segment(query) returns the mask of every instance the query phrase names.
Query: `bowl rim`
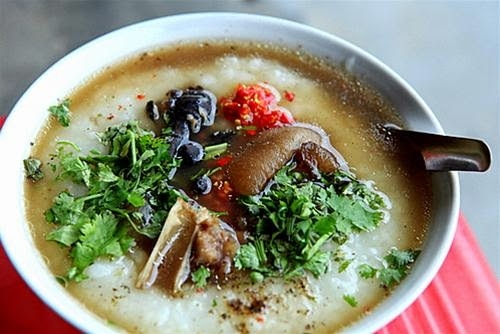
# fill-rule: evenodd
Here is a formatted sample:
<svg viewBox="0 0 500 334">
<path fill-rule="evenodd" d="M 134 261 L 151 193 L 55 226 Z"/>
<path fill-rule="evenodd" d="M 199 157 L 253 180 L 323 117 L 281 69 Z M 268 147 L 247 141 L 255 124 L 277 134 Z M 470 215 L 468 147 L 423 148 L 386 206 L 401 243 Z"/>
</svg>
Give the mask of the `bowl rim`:
<svg viewBox="0 0 500 334">
<path fill-rule="evenodd" d="M 209 22 L 214 19 L 219 23 L 234 27 L 244 21 L 248 24 L 257 24 L 278 29 L 272 32 L 286 35 L 294 32 L 300 36 L 310 36 L 327 42 L 330 47 L 339 48 L 357 56 L 359 60 L 366 61 L 368 66 L 374 67 L 408 94 L 415 101 L 429 126 L 437 133 L 444 133 L 439 121 L 416 91 L 393 70 L 372 55 L 355 45 L 335 35 L 301 23 L 277 17 L 243 13 L 221 12 L 199 12 L 173 15 L 137 22 L 109 32 L 86 43 L 72 51 L 48 68 L 25 92 L 14 106 L 0 133 L 0 156 L 26 157 L 29 152 L 29 144 L 24 150 L 17 150 L 9 143 L 20 136 L 18 129 L 24 125 L 26 132 L 32 135 L 38 133 L 40 122 L 25 123 L 25 109 L 31 105 L 34 98 L 41 97 L 45 83 L 60 75 L 69 67 L 88 57 L 101 68 L 131 54 L 137 54 L 142 48 L 138 46 L 133 48 L 127 47 L 129 52 L 118 51 L 115 58 L 100 62 L 92 58 L 92 54 L 115 40 L 123 39 L 130 33 L 136 34 L 147 31 L 157 34 L 168 26 L 189 22 Z M 18 272 L 31 289 L 51 308 L 66 320 L 81 330 L 93 332 L 115 332 L 116 328 L 104 323 L 101 319 L 88 310 L 75 317 L 73 309 L 79 302 L 58 285 L 44 264 L 40 254 L 31 250 L 34 244 L 23 212 L 19 212 L 19 208 L 24 209 L 24 199 L 14 196 L 7 196 L 1 223 L 1 242 L 9 258 Z M 458 221 L 460 196 L 458 176 L 457 172 L 444 172 L 438 176 L 450 197 L 446 204 L 449 209 L 439 230 L 439 247 L 435 253 L 427 255 L 426 269 L 420 268 L 418 278 L 413 271 L 388 298 L 384 299 L 377 307 L 377 317 L 368 315 L 346 327 L 345 332 L 374 332 L 390 322 L 414 302 L 435 277 L 449 250 L 454 237 Z M 24 173 L 19 171 L 20 163 L 15 159 L 8 159 L 17 161 L 10 163 L 2 163 L 0 167 L 0 184 L 8 185 L 3 189 L 14 189 L 24 182 Z M 88 75 L 72 80 L 80 82 L 88 77 L 94 70 L 79 69 Z M 40 113 L 34 117 L 38 121 L 42 121 L 48 117 Z M 7 225 L 9 221 L 23 221 L 22 224 Z M 154 47 L 155 43 L 139 42 L 148 47 Z M 24 241 L 19 248 L 18 238 Z M 191 29 L 200 29 L 193 23 Z M 381 305 L 390 305 L 380 311 Z M 199 40 L 203 37 L 192 37 L 193 40 Z M 252 39 L 261 39 L 254 35 Z M 429 234 L 425 242 L 429 242 Z"/>
</svg>

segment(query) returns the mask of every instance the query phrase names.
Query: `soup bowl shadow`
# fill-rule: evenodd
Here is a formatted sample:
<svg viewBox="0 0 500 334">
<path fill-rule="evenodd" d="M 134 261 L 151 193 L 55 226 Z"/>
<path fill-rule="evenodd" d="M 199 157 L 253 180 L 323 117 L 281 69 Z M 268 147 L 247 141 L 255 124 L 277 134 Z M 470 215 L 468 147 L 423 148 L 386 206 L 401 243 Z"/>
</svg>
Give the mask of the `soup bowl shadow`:
<svg viewBox="0 0 500 334">
<path fill-rule="evenodd" d="M 291 48 L 298 48 L 335 64 L 339 64 L 380 92 L 394 107 L 411 130 L 444 134 L 443 130 L 433 113 L 421 98 L 400 76 L 374 57 L 356 46 L 335 36 L 308 26 L 277 18 L 245 14 L 225 13 L 199 13 L 178 15 L 151 20 L 125 27 L 102 36 L 78 48 L 53 65 L 30 86 L 14 107 L 0 133 L 0 154 L 2 158 L 0 177 L 2 200 L 1 238 L 3 246 L 20 275 L 40 298 L 65 319 L 83 331 L 97 333 L 115 332 L 116 328 L 110 326 L 84 307 L 66 291 L 55 279 L 35 246 L 25 214 L 23 159 L 29 156 L 32 142 L 36 137 L 49 114 L 40 111 L 40 106 L 54 105 L 61 96 L 67 95 L 84 80 L 107 65 L 114 63 L 127 56 L 161 45 L 184 40 L 198 40 L 218 38 L 239 39 L 283 44 Z M 459 189 L 458 176 L 454 171 L 432 174 L 432 216 L 422 252 L 408 277 L 372 312 L 346 328 L 346 332 L 374 332 L 390 322 L 415 301 L 436 275 L 450 248 L 457 226 L 459 207 Z"/>
</svg>

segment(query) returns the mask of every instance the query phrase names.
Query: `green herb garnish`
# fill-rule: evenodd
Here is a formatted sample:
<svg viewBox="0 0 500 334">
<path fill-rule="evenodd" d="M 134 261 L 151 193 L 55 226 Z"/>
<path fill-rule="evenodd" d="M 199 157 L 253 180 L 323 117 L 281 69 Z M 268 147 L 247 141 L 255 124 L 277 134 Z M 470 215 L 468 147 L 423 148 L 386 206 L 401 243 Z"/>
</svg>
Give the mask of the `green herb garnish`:
<svg viewBox="0 0 500 334">
<path fill-rule="evenodd" d="M 68 127 L 70 123 L 71 114 L 70 107 L 70 99 L 66 99 L 57 105 L 51 106 L 48 109 L 49 113 L 56 118 L 61 125 L 65 127 Z"/>
<path fill-rule="evenodd" d="M 37 159 L 32 158 L 28 158 L 23 160 L 23 163 L 26 177 L 34 181 L 38 181 L 44 177 L 44 173 L 41 169 L 41 161 Z"/>
<path fill-rule="evenodd" d="M 377 269 L 367 264 L 363 264 L 359 266 L 358 267 L 358 273 L 362 278 L 367 279 L 374 278 L 376 275 L 378 271 Z"/>
<path fill-rule="evenodd" d="M 207 285 L 207 281 L 211 274 L 209 270 L 204 266 L 199 266 L 195 271 L 191 273 L 191 278 L 193 282 L 197 288 L 202 288 L 206 286 Z"/>
<path fill-rule="evenodd" d="M 207 146 L 204 148 L 205 154 L 203 158 L 203 160 L 208 160 L 213 159 L 221 155 L 227 151 L 228 147 L 228 143 L 219 143 L 221 144 L 210 145 L 212 146 Z"/>
<path fill-rule="evenodd" d="M 349 266 L 352 262 L 354 260 L 350 259 L 348 260 L 346 260 L 342 262 L 339 266 L 338 271 L 340 273 L 344 272 Z"/>
<path fill-rule="evenodd" d="M 410 269 L 411 264 L 413 264 L 420 253 L 420 251 L 411 249 L 405 250 L 399 250 L 393 247 L 383 259 L 383 267 L 380 268 L 376 268 L 367 264 L 362 264 L 357 267 L 358 272 L 361 277 L 365 279 L 378 278 L 384 288 L 390 288 L 399 283 L 402 279 L 406 277 Z"/>
<path fill-rule="evenodd" d="M 420 253 L 420 251 L 416 250 L 398 250 L 394 248 L 383 258 L 386 266 L 378 271 L 378 277 L 384 287 L 388 287 L 389 288 L 399 283 L 402 279 L 406 277 L 410 269 L 410 265 L 414 262 Z"/>
<path fill-rule="evenodd" d="M 344 301 L 346 301 L 350 306 L 355 307 L 358 305 L 358 301 L 357 300 L 354 296 L 345 294 L 343 297 Z"/>
<path fill-rule="evenodd" d="M 135 244 L 130 232 L 134 231 L 149 238 L 154 238 L 158 236 L 170 208 L 178 197 L 186 197 L 170 186 L 168 182 L 180 162 L 169 154 L 169 145 L 163 136 L 157 137 L 151 132 L 143 129 L 134 121 L 109 128 L 100 137 L 102 142 L 107 148 L 106 152 L 93 151 L 83 156 L 76 144 L 64 141 L 59 143 L 51 165 L 57 180 L 69 181 L 82 186 L 84 190 L 83 194 L 76 195 L 66 191 L 61 192 L 54 200 L 52 207 L 45 212 L 46 221 L 56 224 L 55 229 L 48 234 L 47 239 L 56 241 L 70 249 L 72 265 L 67 274 L 67 279 L 79 281 L 85 278 L 84 270 L 100 256 L 120 257 Z"/>
<path fill-rule="evenodd" d="M 294 170 L 295 165 L 291 164 L 280 170 L 274 177 L 269 188 L 263 195 L 241 197 L 240 201 L 255 219 L 255 230 L 248 243 L 241 247 L 235 259 L 236 268 L 249 270 L 254 273 L 260 273 L 259 277 L 276 276 L 288 278 L 309 273 L 317 278 L 328 270 L 333 255 L 334 247 L 345 242 L 351 234 L 375 229 L 385 218 L 386 203 L 382 195 L 366 184 L 357 180 L 350 172 L 338 171 L 329 175 L 323 175 L 321 182 L 310 182 L 305 175 Z M 350 262 L 346 261 L 341 266 L 341 271 L 346 269 Z"/>
</svg>

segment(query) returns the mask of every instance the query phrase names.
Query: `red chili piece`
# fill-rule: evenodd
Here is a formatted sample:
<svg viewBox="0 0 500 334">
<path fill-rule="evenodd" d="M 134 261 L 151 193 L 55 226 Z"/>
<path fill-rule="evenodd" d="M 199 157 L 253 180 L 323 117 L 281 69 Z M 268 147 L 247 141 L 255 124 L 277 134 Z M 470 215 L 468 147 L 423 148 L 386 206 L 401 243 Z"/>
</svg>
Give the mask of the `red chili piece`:
<svg viewBox="0 0 500 334">
<path fill-rule="evenodd" d="M 236 89 L 234 96 L 230 98 L 222 98 L 220 103 L 222 112 L 226 119 L 233 121 L 236 125 L 247 126 L 255 126 L 256 130 L 251 129 L 247 130 L 247 134 L 255 134 L 259 130 L 280 127 L 286 124 L 291 124 L 295 122 L 294 118 L 286 108 L 278 105 L 280 97 L 278 92 L 272 87 L 266 84 L 253 84 L 251 85 L 239 84 Z"/>
<path fill-rule="evenodd" d="M 219 167 L 223 167 L 229 164 L 229 163 L 232 159 L 232 156 L 228 155 L 218 158 L 215 162 L 215 164 Z"/>
<path fill-rule="evenodd" d="M 294 102 L 293 101 L 295 98 L 295 94 L 293 92 L 286 90 L 283 95 L 286 100 L 290 102 Z"/>
</svg>

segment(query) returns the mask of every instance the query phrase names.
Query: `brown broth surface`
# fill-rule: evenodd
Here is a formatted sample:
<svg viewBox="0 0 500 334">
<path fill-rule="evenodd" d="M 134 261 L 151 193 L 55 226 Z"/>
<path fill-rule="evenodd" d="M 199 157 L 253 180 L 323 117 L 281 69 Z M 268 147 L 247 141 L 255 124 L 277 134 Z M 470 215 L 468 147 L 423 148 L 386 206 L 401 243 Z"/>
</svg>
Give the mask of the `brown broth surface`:
<svg viewBox="0 0 500 334">
<path fill-rule="evenodd" d="M 63 128 L 50 119 L 39 135 L 32 149 L 32 156 L 42 160 L 46 177 L 37 183 L 27 182 L 25 188 L 28 220 L 37 245 L 48 266 L 55 275 L 64 275 L 70 264 L 67 252 L 55 243 L 46 241 L 44 236 L 54 227 L 44 220 L 44 211 L 50 207 L 53 198 L 64 188 L 76 193 L 82 190 L 72 185 L 56 183 L 48 165 L 57 140 L 72 140 L 86 152 L 93 148 L 102 149 L 95 136 L 109 126 L 133 119 L 139 119 L 143 126 L 156 129 L 143 110 L 147 100 L 163 100 L 166 92 L 171 89 L 200 85 L 214 93 L 218 98 L 230 95 L 238 83 L 266 82 L 277 88 L 279 92 L 290 91 L 296 95 L 292 102 L 283 99 L 280 103 L 292 112 L 296 120 L 319 125 L 328 133 L 331 143 L 344 157 L 358 178 L 375 181 L 378 189 L 387 194 L 392 203 L 391 218 L 374 232 L 357 236 L 346 243 L 344 251 L 353 253 L 362 262 L 374 255 L 380 257 L 392 247 L 403 249 L 420 247 L 424 238 L 429 217 L 431 199 L 429 175 L 423 169 L 422 162 L 406 148 L 393 145 L 383 140 L 375 130 L 376 124 L 388 122 L 404 126 L 392 107 L 376 92 L 348 74 L 300 51 L 289 50 L 279 46 L 241 42 L 224 41 L 184 44 L 155 49 L 110 66 L 88 79 L 70 95 L 73 115 L 70 128 Z M 130 332 L 188 332 L 192 333 L 223 332 L 308 332 L 329 333 L 349 324 L 374 308 L 388 294 L 374 280 L 358 280 L 354 269 L 339 274 L 335 262 L 328 274 L 320 279 L 306 278 L 286 283 L 272 278 L 259 286 L 234 282 L 220 288 L 210 287 L 202 294 L 190 289 L 181 299 L 171 299 L 155 288 L 145 291 L 135 289 L 135 280 L 148 255 L 138 248 L 133 254 L 115 261 L 99 261 L 90 268 L 89 279 L 79 284 L 70 283 L 68 290 L 91 310 L 104 319 Z M 266 304 L 264 313 L 254 314 L 244 307 L 256 301 Z M 342 299 L 343 294 L 355 294 L 359 304 L 353 308 Z M 49 106 L 40 106 L 40 113 Z"/>
</svg>

